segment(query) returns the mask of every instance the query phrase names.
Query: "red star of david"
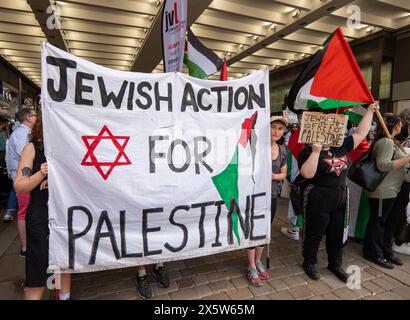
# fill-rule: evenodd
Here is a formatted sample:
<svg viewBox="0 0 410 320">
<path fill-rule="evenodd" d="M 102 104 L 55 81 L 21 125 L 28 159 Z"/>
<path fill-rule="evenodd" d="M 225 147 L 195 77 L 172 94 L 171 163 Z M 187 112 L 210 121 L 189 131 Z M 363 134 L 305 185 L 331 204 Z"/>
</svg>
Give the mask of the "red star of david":
<svg viewBox="0 0 410 320">
<path fill-rule="evenodd" d="M 343 156 L 339 158 L 333 158 L 323 159 L 326 163 L 330 165 L 331 168 L 330 168 L 329 172 L 335 172 L 338 177 L 344 169 L 345 171 L 348 167 L 348 163 L 347 158 L 346 156 Z"/>
<path fill-rule="evenodd" d="M 83 136 L 81 137 L 87 148 L 87 152 L 81 163 L 82 166 L 95 166 L 97 170 L 105 181 L 106 181 L 113 170 L 115 166 L 119 166 L 130 165 L 131 163 L 124 150 L 130 138 L 129 136 L 114 136 L 105 124 L 97 136 Z M 96 148 L 103 139 L 106 140 L 111 140 L 114 145 L 117 149 L 118 153 L 114 161 L 110 162 L 100 162 L 95 155 L 94 152 Z M 122 143 L 120 142 L 122 139 Z"/>
</svg>

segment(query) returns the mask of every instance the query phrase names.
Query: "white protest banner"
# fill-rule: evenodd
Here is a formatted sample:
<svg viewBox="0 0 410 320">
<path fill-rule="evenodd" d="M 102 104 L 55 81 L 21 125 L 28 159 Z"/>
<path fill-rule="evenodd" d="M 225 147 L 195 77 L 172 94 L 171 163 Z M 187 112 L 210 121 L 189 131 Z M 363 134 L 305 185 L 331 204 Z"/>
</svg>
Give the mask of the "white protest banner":
<svg viewBox="0 0 410 320">
<path fill-rule="evenodd" d="M 163 7 L 161 24 L 162 34 L 163 58 L 164 72 L 170 72 L 177 71 L 182 72 L 185 43 L 185 36 L 187 25 L 187 0 L 165 0 Z"/>
<path fill-rule="evenodd" d="M 49 266 L 72 272 L 82 272 L 115 268 L 190 258 L 265 244 L 270 241 L 271 164 L 270 135 L 269 75 L 267 71 L 258 71 L 241 79 L 221 82 L 196 79 L 179 73 L 155 74 L 132 73 L 109 69 L 78 58 L 48 44 L 42 44 L 42 91 L 45 149 L 49 171 Z"/>
<path fill-rule="evenodd" d="M 317 143 L 322 145 L 331 146 L 341 146 L 344 140 L 348 117 L 349 116 L 337 114 L 325 114 L 318 112 L 304 112 L 302 116 L 300 134 L 298 142 L 305 144 L 313 144 Z"/>
</svg>

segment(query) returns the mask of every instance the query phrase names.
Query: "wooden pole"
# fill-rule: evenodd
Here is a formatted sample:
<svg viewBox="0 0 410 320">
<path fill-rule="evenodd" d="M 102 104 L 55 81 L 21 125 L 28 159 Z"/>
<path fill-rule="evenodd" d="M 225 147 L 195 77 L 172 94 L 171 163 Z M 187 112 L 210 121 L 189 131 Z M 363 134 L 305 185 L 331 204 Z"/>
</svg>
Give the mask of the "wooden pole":
<svg viewBox="0 0 410 320">
<path fill-rule="evenodd" d="M 376 114 L 379 120 L 380 124 L 383 128 L 386 134 L 386 137 L 390 138 L 388 139 L 392 139 L 392 138 L 387 128 L 383 118 L 379 110 L 380 109 L 376 109 Z"/>
</svg>

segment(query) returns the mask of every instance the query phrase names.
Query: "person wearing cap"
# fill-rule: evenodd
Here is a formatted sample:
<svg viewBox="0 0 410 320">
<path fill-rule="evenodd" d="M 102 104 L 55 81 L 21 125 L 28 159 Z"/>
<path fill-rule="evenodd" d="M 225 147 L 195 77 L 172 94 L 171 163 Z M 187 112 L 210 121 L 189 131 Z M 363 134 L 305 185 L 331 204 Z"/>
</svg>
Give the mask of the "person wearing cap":
<svg viewBox="0 0 410 320">
<path fill-rule="evenodd" d="M 282 139 L 288 122 L 282 117 L 278 116 L 273 116 L 271 119 L 271 145 L 272 167 L 272 178 L 271 205 L 271 223 L 272 223 L 276 212 L 277 204 L 277 199 L 281 193 L 282 184 L 286 176 L 287 171 L 286 150 L 285 145 L 279 145 L 277 142 Z M 264 266 L 261 261 L 264 245 L 247 249 L 248 263 L 247 277 L 251 285 L 259 287 L 263 285 L 263 280 L 269 280 L 269 272 Z"/>
<path fill-rule="evenodd" d="M 320 275 L 316 267 L 318 249 L 322 238 L 326 233 L 326 249 L 328 257 L 328 268 L 337 278 L 346 283 L 349 276 L 342 268 L 343 247 L 345 242 L 347 233 L 345 228 L 348 216 L 347 212 L 348 204 L 347 174 L 352 162 L 348 153 L 357 147 L 367 135 L 370 129 L 374 112 L 378 107 L 378 102 L 369 106 L 358 127 L 354 134 L 345 138 L 341 147 L 332 147 L 315 144 L 311 146 L 305 146 L 299 155 L 298 162 L 300 173 L 306 180 L 303 185 L 303 189 L 301 195 L 304 226 L 303 238 L 303 255 L 304 259 L 303 266 L 305 272 L 312 280 L 320 280 Z"/>
</svg>

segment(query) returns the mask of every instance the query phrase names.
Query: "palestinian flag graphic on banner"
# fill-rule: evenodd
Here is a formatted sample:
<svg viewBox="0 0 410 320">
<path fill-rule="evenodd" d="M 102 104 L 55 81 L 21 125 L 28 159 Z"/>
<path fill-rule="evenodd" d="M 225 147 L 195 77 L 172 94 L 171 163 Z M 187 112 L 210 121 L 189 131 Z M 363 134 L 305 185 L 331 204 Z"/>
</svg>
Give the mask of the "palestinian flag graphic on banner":
<svg viewBox="0 0 410 320">
<path fill-rule="evenodd" d="M 239 161 L 243 156 L 247 157 L 251 157 L 252 163 L 252 172 L 254 172 L 254 167 L 255 161 L 257 136 L 254 130 L 257 119 L 257 111 L 249 118 L 245 119 L 242 125 L 240 138 L 236 146 L 234 154 L 230 162 L 222 172 L 212 177 L 213 183 L 225 204 L 226 208 L 231 211 L 232 200 L 235 200 L 236 204 L 239 205 L 239 190 L 238 185 L 240 168 L 239 167 L 243 161 Z M 240 244 L 239 226 L 238 223 L 239 221 L 238 212 L 233 208 L 232 218 L 233 232 L 237 240 L 238 244 Z M 252 180 L 255 185 L 254 179 L 252 174 Z"/>
<path fill-rule="evenodd" d="M 184 64 L 187 66 L 190 76 L 202 79 L 206 79 L 209 75 L 213 74 L 221 69 L 223 65 L 223 61 L 212 51 L 204 46 L 196 37 L 193 33 L 189 27 L 188 30 L 188 39 L 186 45 L 184 57 Z"/>
<path fill-rule="evenodd" d="M 365 81 L 349 45 L 344 37 L 342 32 L 339 27 L 326 41 L 323 49 L 314 54 L 304 71 L 300 74 L 294 83 L 285 102 L 288 106 L 290 110 L 299 114 L 303 111 L 318 107 L 322 109 L 332 109 L 340 107 L 350 107 L 373 103 L 374 100 Z"/>
</svg>

